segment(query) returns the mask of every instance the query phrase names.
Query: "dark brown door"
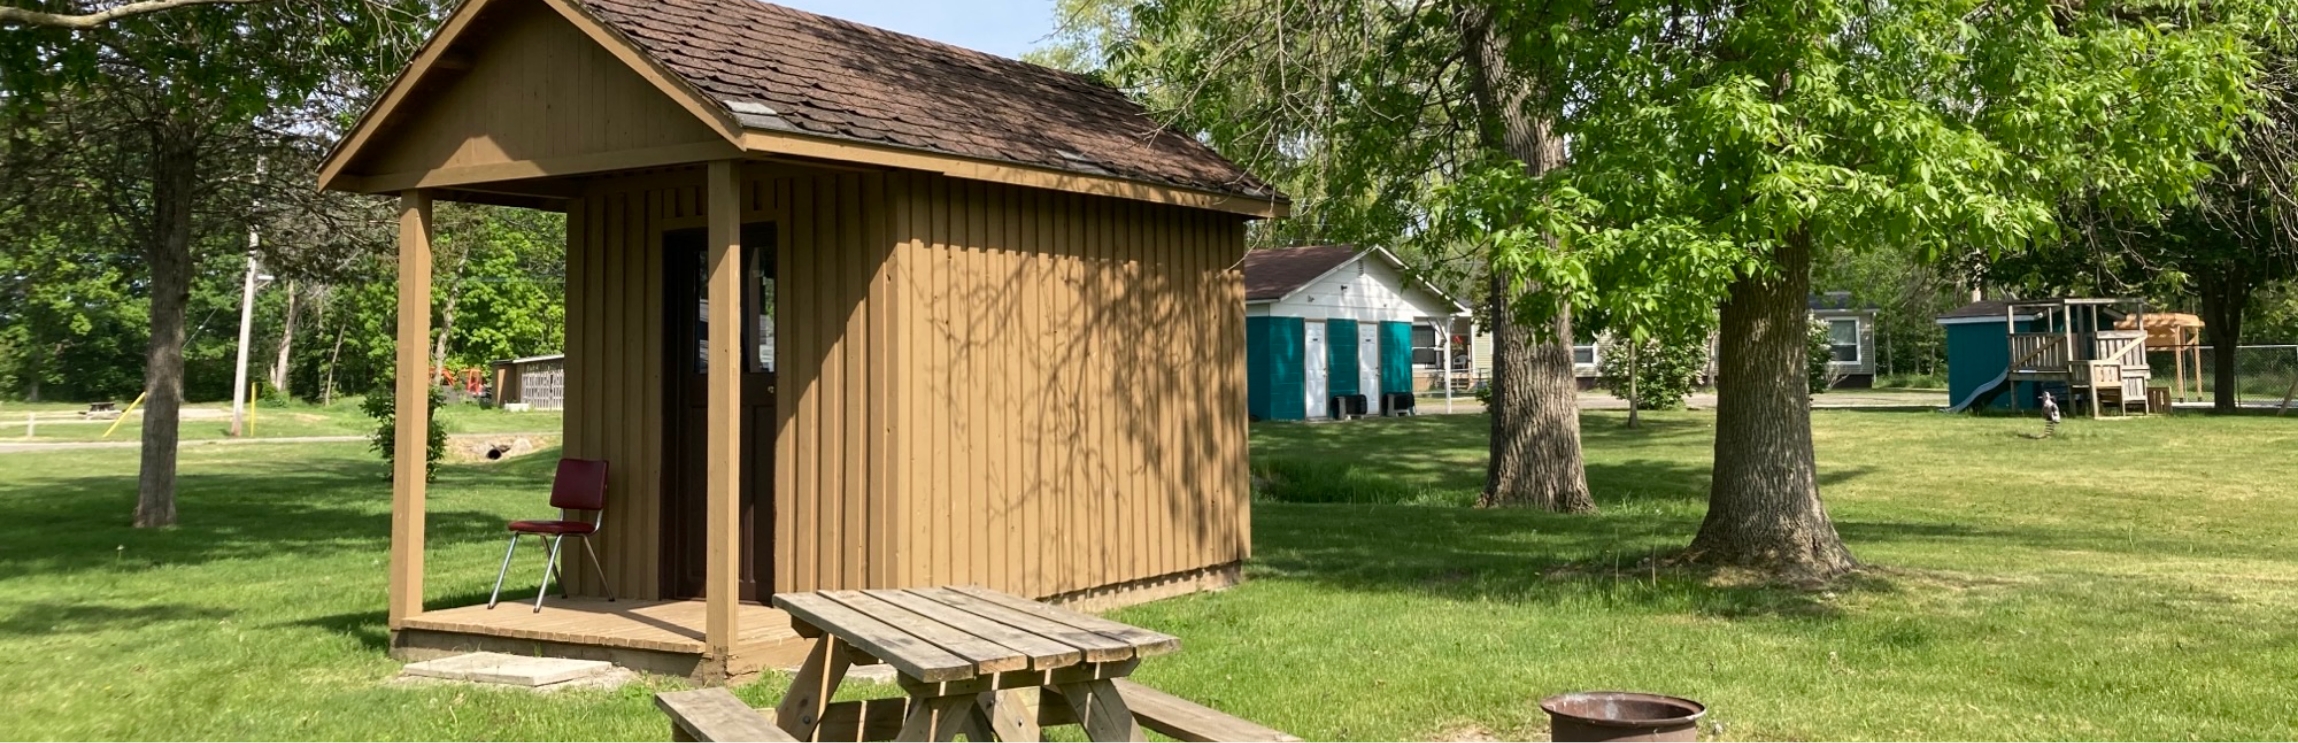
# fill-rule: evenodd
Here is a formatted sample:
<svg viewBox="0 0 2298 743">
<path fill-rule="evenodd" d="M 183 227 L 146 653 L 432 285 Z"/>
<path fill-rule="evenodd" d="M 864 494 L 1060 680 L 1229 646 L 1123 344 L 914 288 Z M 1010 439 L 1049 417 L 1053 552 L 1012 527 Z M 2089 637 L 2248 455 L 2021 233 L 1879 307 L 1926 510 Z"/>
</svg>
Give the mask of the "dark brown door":
<svg viewBox="0 0 2298 743">
<path fill-rule="evenodd" d="M 665 392 L 662 555 L 664 580 L 670 598 L 697 598 L 705 595 L 707 476 L 706 436 L 709 412 L 707 346 L 712 331 L 707 319 L 707 231 L 695 229 L 665 232 Z M 743 350 L 741 433 L 740 599 L 764 603 L 770 599 L 773 564 L 775 337 L 775 231 L 772 223 L 745 224 L 742 231 L 744 302 L 741 346 Z"/>
</svg>

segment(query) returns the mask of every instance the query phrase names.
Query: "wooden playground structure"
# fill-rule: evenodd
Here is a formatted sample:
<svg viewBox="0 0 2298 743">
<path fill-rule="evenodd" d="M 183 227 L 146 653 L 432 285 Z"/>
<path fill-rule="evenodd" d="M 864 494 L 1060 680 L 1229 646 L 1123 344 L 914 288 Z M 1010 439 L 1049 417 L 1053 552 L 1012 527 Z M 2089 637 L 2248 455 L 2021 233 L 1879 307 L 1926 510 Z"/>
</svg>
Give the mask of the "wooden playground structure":
<svg viewBox="0 0 2298 743">
<path fill-rule="evenodd" d="M 2093 419 L 2110 409 L 2127 414 L 2134 406 L 2142 412 L 2153 412 L 2146 390 L 2152 375 L 2146 357 L 2149 332 L 2143 305 L 2136 300 L 2113 298 L 2062 298 L 2008 304 L 2005 315 L 2010 360 L 2005 380 L 2010 386 L 2025 381 L 2042 388 L 2062 384 L 2077 404 L 2086 404 Z M 2115 306 L 2131 306 L 2134 311 L 2115 319 Z M 2013 392 L 2013 410 L 2019 408 L 2019 396 Z"/>
<path fill-rule="evenodd" d="M 2154 352 L 2166 352 L 2171 355 L 2175 372 L 2173 386 L 2169 389 L 2170 395 L 2180 402 L 2205 399 L 2203 389 L 2201 333 L 2206 324 L 2196 315 L 2184 313 L 2142 313 L 2127 316 L 2116 322 L 2115 328 L 2120 331 L 2144 330 L 2146 350 Z"/>
</svg>

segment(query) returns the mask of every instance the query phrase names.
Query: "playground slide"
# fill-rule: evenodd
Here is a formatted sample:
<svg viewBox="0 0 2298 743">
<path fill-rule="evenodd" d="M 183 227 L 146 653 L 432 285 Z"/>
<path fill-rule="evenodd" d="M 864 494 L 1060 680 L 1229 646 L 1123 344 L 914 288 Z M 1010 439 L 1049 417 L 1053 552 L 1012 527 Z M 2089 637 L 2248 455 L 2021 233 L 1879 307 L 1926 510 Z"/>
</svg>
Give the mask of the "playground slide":
<svg viewBox="0 0 2298 743">
<path fill-rule="evenodd" d="M 1995 378 L 1981 385 L 1966 397 L 1947 408 L 1945 412 L 1954 413 L 1964 412 L 1973 408 L 1991 403 L 1994 398 L 2008 387 L 2008 368 L 2007 368 Z"/>
</svg>

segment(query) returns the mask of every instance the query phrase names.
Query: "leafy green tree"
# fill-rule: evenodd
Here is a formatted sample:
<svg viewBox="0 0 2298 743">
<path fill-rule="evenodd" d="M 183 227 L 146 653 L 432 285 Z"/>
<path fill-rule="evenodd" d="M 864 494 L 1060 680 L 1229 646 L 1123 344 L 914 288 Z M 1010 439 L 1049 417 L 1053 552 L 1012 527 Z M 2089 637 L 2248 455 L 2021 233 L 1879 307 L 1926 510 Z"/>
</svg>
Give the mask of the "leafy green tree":
<svg viewBox="0 0 2298 743">
<path fill-rule="evenodd" d="M 422 31 L 433 9 L 423 0 L 311 0 L 307 2 L 196 4 L 81 22 L 50 23 L 18 13 L 0 15 L 0 20 L 34 25 L 0 34 L 0 119 L 10 122 L 6 176 L 25 218 L 52 223 L 100 216 L 113 222 L 117 249 L 140 256 L 148 307 L 143 446 L 135 524 L 144 528 L 175 523 L 176 446 L 184 388 L 186 317 L 202 250 L 231 244 L 255 203 L 278 209 L 311 192 L 302 173 L 282 174 L 261 167 L 267 156 L 294 149 L 304 138 L 292 133 L 332 125 L 344 94 L 385 78 Z M 63 212 L 49 207 L 77 187 L 100 209 Z"/>
<path fill-rule="evenodd" d="M 2255 28 L 2280 8 L 2268 3 L 2220 3 L 2205 7 L 2129 2 L 2071 4 L 1928 0 L 1879 4 L 1822 0 L 1800 3 L 1676 2 L 1608 6 L 1577 23 L 1567 54 L 1581 94 L 1567 122 L 1576 157 L 1572 171 L 1543 180 L 1532 192 L 1588 198 L 1589 229 L 1573 236 L 1601 256 L 1607 243 L 1669 244 L 1637 234 L 1660 231 L 1715 254 L 1703 267 L 1723 277 L 1718 425 L 1708 514 L 1686 557 L 1805 578 L 1826 578 L 1856 566 L 1820 500 L 1812 457 L 1805 344 L 1811 269 L 1818 257 L 1885 250 L 1924 262 L 1972 250 L 1994 256 L 2055 234 L 2060 202 L 2085 195 L 2106 208 L 2143 215 L 2185 200 L 2211 167 L 2196 156 L 2226 150 L 2251 99 Z"/>
</svg>

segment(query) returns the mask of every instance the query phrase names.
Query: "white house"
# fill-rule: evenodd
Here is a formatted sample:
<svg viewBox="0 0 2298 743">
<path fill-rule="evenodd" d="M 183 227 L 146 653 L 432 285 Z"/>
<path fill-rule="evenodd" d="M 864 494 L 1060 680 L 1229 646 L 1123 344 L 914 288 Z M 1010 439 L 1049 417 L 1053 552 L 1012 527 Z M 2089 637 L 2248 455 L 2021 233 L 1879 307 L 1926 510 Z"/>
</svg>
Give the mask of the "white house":
<svg viewBox="0 0 2298 743">
<path fill-rule="evenodd" d="M 1241 265 L 1245 280 L 1249 410 L 1256 420 L 1293 420 L 1409 408 L 1413 391 L 1452 366 L 1455 355 L 1467 355 L 1454 347 L 1458 320 L 1469 315 L 1468 309 L 1427 282 L 1410 275 L 1404 263 L 1385 249 L 1344 246 L 1313 246 L 1249 252 Z"/>
</svg>

